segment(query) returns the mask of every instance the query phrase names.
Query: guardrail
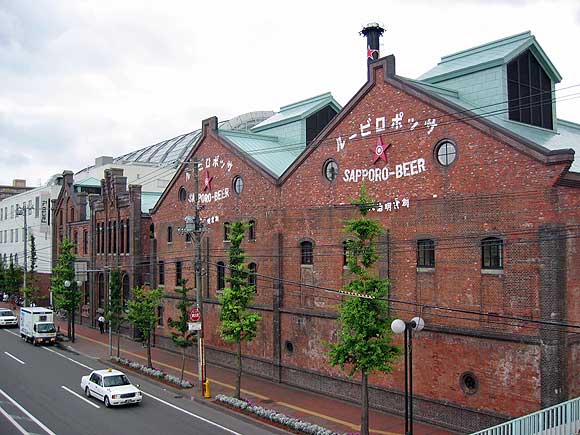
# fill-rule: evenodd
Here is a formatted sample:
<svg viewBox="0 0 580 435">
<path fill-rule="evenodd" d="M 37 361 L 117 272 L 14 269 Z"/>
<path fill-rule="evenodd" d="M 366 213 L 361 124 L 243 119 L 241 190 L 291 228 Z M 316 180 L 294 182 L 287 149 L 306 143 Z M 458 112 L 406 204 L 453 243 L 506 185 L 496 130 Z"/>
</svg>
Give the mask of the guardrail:
<svg viewBox="0 0 580 435">
<path fill-rule="evenodd" d="M 470 435 L 573 435 L 580 434 L 580 397 L 568 401 L 507 422 L 472 434 Z"/>
</svg>

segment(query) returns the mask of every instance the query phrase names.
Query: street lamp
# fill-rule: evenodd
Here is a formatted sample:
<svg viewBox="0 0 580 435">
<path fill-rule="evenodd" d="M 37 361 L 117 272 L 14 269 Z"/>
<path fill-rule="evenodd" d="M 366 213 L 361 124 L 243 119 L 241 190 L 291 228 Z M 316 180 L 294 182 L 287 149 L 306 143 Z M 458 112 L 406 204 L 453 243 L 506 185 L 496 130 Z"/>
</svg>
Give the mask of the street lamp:
<svg viewBox="0 0 580 435">
<path fill-rule="evenodd" d="M 64 280 L 64 286 L 68 289 L 72 284 L 73 295 L 72 302 L 73 300 L 73 305 L 71 317 L 71 340 L 74 344 L 75 340 L 75 318 L 76 302 L 76 292 L 81 285 L 82 285 L 82 281 L 74 281 Z"/>
<path fill-rule="evenodd" d="M 424 327 L 426 322 L 420 317 L 414 317 L 410 322 L 406 322 L 400 319 L 395 319 L 391 324 L 392 331 L 396 334 L 400 334 L 404 333 L 404 345 L 405 351 L 404 358 L 405 368 L 404 366 L 405 384 L 405 435 L 413 435 L 413 397 L 412 374 L 412 331 L 420 332 Z"/>
</svg>

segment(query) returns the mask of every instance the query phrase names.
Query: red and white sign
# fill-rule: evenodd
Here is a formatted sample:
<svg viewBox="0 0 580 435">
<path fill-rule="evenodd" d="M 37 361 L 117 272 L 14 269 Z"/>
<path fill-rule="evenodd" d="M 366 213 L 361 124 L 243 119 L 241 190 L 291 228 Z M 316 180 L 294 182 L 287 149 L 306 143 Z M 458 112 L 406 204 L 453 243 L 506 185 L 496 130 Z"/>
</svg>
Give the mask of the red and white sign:
<svg viewBox="0 0 580 435">
<path fill-rule="evenodd" d="M 200 320 L 201 314 L 200 310 L 198 308 L 194 308 L 189 311 L 189 321 L 192 322 L 197 322 Z"/>
</svg>

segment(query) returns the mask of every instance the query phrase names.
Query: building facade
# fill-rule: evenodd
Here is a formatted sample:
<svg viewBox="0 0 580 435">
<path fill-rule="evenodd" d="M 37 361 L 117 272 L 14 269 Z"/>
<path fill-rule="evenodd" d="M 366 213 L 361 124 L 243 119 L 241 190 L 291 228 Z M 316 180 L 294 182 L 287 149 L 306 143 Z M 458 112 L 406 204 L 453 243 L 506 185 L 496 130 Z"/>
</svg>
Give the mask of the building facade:
<svg viewBox="0 0 580 435">
<path fill-rule="evenodd" d="M 556 104 L 552 96 L 560 76 L 532 35 L 524 33 L 445 57 L 436 68 L 417 81 L 397 76 L 393 55 L 369 64 L 369 80 L 342 110 L 328 94 L 290 105 L 243 134 L 220 128 L 216 118 L 204 121 L 201 137 L 153 210 L 152 284 L 166 289 L 162 324 L 175 314 L 175 284 L 183 277 L 193 283 L 193 248 L 191 240 L 175 231 L 194 212 L 192 166 L 198 165 L 201 217 L 207 226 L 202 242 L 204 321 L 207 361 L 232 366 L 234 351 L 218 337 L 219 293 L 226 284 L 228 250 L 227 223 L 242 219 L 252 224 L 244 244 L 257 292 L 253 308 L 263 316 L 255 341 L 243 346 L 245 371 L 355 402 L 359 400 L 358 380 L 328 365 L 325 343 L 337 339 L 337 306 L 346 296 L 339 291 L 349 278 L 345 262 L 345 220 L 357 215 L 350 203 L 364 184 L 375 201 L 370 216 L 380 220 L 385 232 L 379 243 L 380 255 L 376 273 L 390 280 L 390 315 L 408 320 L 417 315 L 425 318 L 426 328 L 414 338 L 415 415 L 423 420 L 468 432 L 580 395 L 580 383 L 575 375 L 580 367 L 580 343 L 572 326 L 580 324 L 580 265 L 577 255 L 580 218 L 580 163 L 574 152 L 580 150 L 580 125 L 556 118 Z M 402 361 L 392 374 L 371 376 L 371 405 L 391 412 L 404 412 Z M 168 338 L 170 332 L 162 326 L 157 333 Z"/>
</svg>

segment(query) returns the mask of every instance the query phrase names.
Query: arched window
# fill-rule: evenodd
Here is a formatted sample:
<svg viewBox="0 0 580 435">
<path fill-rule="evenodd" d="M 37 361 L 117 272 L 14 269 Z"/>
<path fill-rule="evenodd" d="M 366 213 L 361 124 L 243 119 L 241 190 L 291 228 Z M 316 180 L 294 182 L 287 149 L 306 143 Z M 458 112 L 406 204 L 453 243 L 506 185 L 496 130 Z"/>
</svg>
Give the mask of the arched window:
<svg viewBox="0 0 580 435">
<path fill-rule="evenodd" d="M 220 261 L 217 264 L 217 290 L 218 292 L 222 292 L 225 287 L 225 266 L 224 262 Z"/>
<path fill-rule="evenodd" d="M 73 238 L 74 248 L 73 248 L 75 256 L 77 253 L 78 255 L 78 231 L 75 230 L 73 236 Z"/>
<path fill-rule="evenodd" d="M 167 243 L 172 243 L 173 234 L 172 227 L 173 226 L 168 226 L 167 229 Z"/>
<path fill-rule="evenodd" d="M 254 286 L 254 291 L 258 290 L 257 289 L 257 274 L 256 276 L 257 267 L 256 263 L 251 262 L 248 266 L 248 285 L 250 286 Z"/>
<path fill-rule="evenodd" d="M 123 254 L 125 250 L 125 221 L 121 220 L 119 224 L 119 254 Z"/>
<path fill-rule="evenodd" d="M 113 240 L 112 242 L 113 254 L 117 254 L 118 250 L 117 241 L 117 221 L 114 221 L 112 225 L 113 229 Z"/>
<path fill-rule="evenodd" d="M 130 243 L 131 239 L 130 234 L 130 221 L 128 218 L 126 221 L 126 229 L 125 227 L 126 234 L 126 238 L 125 242 L 126 244 L 125 248 L 125 253 L 128 254 L 130 253 Z"/>
<path fill-rule="evenodd" d="M 104 278 L 104 274 L 100 272 L 98 279 L 98 307 L 103 308 L 105 304 L 105 293 L 104 289 L 105 285 Z"/>
<path fill-rule="evenodd" d="M 248 236 L 249 240 L 254 241 L 256 240 L 256 223 L 254 220 L 250 220 L 249 222 L 248 231 Z"/>
<path fill-rule="evenodd" d="M 431 239 L 421 239 L 417 241 L 417 267 L 430 268 L 435 268 L 435 242 Z"/>
<path fill-rule="evenodd" d="M 85 229 L 83 232 L 83 253 L 84 255 L 88 255 L 88 231 Z"/>
<path fill-rule="evenodd" d="M 503 269 L 503 241 L 496 237 L 489 237 L 481 240 L 482 259 L 482 269 Z"/>
<path fill-rule="evenodd" d="M 152 222 L 149 227 L 149 238 L 152 239 L 155 237 L 154 225 Z"/>
<path fill-rule="evenodd" d="M 185 202 L 187 197 L 187 192 L 185 188 L 181 186 L 178 192 L 178 200 L 181 202 Z"/>
<path fill-rule="evenodd" d="M 313 246 L 312 242 L 308 241 L 304 241 L 300 243 L 301 251 L 301 264 L 304 265 L 312 265 L 313 263 Z"/>
<path fill-rule="evenodd" d="M 159 261 L 158 266 L 158 284 L 160 285 L 164 285 L 165 283 L 165 276 L 164 261 Z"/>
<path fill-rule="evenodd" d="M 70 210 L 70 222 L 74 222 L 75 220 L 75 212 L 74 208 L 71 207 Z"/>
</svg>

